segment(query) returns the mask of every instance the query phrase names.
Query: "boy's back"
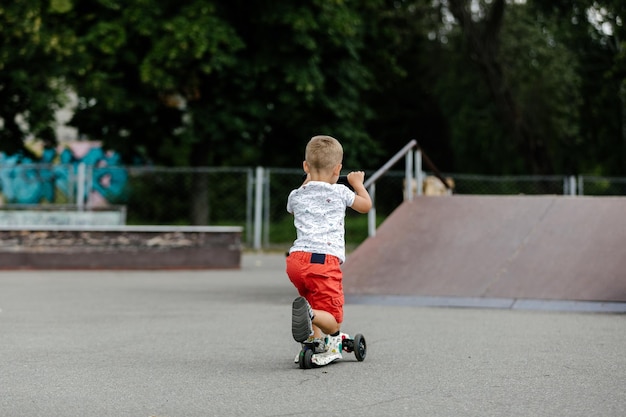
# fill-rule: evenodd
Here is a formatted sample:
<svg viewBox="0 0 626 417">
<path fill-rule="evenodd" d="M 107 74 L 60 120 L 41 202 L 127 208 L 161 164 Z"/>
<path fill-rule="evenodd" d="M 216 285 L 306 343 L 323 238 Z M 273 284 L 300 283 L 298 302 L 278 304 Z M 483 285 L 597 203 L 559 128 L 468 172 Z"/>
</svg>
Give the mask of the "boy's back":
<svg viewBox="0 0 626 417">
<path fill-rule="evenodd" d="M 351 206 L 354 202 L 355 194 L 345 186 L 340 184 L 332 184 L 316 181 L 310 181 L 290 193 L 287 204 L 287 211 L 294 215 L 294 223 L 298 236 L 289 252 L 300 251 L 330 254 L 338 257 L 341 262 L 345 261 L 345 229 L 344 224 L 346 208 Z"/>
</svg>

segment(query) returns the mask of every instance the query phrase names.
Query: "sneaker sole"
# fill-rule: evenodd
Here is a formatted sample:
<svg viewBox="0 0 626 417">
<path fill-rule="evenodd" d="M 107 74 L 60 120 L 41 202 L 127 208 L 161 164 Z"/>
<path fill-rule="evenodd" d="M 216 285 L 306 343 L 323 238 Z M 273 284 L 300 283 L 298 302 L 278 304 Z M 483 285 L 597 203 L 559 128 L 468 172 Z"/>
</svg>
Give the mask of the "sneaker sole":
<svg viewBox="0 0 626 417">
<path fill-rule="evenodd" d="M 292 334 L 295 341 L 301 343 L 307 340 L 312 333 L 312 329 L 311 320 L 308 313 L 307 302 L 303 297 L 298 297 L 293 301 L 292 308 Z"/>
</svg>

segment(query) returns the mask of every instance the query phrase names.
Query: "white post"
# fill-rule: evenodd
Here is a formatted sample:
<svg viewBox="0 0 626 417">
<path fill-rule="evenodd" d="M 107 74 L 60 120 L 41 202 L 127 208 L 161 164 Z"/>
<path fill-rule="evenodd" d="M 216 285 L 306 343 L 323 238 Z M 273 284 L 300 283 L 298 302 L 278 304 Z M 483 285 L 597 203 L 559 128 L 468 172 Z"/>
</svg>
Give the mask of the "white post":
<svg viewBox="0 0 626 417">
<path fill-rule="evenodd" d="M 567 195 L 574 196 L 577 194 L 576 189 L 576 178 L 573 176 L 568 176 L 563 179 L 564 189 L 564 195 Z"/>
<path fill-rule="evenodd" d="M 264 179 L 263 196 L 264 204 L 263 237 L 263 241 L 264 247 L 269 247 L 270 221 L 270 169 L 265 169 L 263 177 Z"/>
<path fill-rule="evenodd" d="M 376 219 L 375 196 L 375 183 L 372 183 L 368 188 L 368 192 L 372 201 L 372 207 L 368 213 L 368 236 L 373 238 L 376 234 Z"/>
<path fill-rule="evenodd" d="M 246 244 L 253 244 L 253 222 L 254 200 L 254 172 L 250 167 L 246 174 L 247 179 L 246 200 Z"/>
<path fill-rule="evenodd" d="M 413 154 L 410 150 L 406 155 L 405 160 L 405 188 L 406 192 L 405 196 L 407 201 L 412 201 L 413 199 Z"/>
<path fill-rule="evenodd" d="M 421 150 L 417 149 L 415 152 L 415 158 L 414 156 L 415 164 L 415 177 L 417 190 L 416 193 L 419 196 L 423 194 L 423 180 L 424 182 L 422 167 L 422 155 Z"/>
<path fill-rule="evenodd" d="M 76 204 L 79 211 L 84 211 L 85 199 L 86 173 L 86 165 L 83 163 L 79 163 L 77 170 L 77 189 Z"/>
<path fill-rule="evenodd" d="M 572 175 L 572 176 L 569 177 L 569 194 L 573 196 L 576 196 L 577 194 L 577 188 L 576 177 Z"/>
<path fill-rule="evenodd" d="M 253 246 L 255 250 L 261 250 L 262 222 L 263 200 L 263 167 L 258 166 L 256 170 L 255 203 L 254 228 L 254 239 Z"/>
<path fill-rule="evenodd" d="M 580 195 L 584 195 L 584 179 L 582 175 L 580 176 L 578 176 L 578 183 L 577 194 Z"/>
</svg>

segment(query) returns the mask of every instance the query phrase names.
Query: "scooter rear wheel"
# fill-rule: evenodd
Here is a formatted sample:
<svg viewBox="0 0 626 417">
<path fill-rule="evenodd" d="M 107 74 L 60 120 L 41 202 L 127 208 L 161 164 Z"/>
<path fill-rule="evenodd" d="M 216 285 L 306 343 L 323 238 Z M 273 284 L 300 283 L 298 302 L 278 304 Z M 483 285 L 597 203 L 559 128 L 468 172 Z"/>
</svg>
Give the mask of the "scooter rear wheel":
<svg viewBox="0 0 626 417">
<path fill-rule="evenodd" d="M 365 359 L 367 351 L 367 347 L 365 337 L 361 334 L 356 334 L 354 338 L 354 352 L 355 356 L 358 361 L 362 361 Z"/>
</svg>

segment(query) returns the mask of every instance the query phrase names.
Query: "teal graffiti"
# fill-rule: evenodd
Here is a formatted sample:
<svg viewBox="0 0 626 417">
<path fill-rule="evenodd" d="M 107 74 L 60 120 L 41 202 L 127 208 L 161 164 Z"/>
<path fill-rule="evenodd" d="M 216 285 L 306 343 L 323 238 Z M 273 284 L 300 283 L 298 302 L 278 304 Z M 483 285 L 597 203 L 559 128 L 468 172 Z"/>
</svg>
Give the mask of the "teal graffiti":
<svg viewBox="0 0 626 417">
<path fill-rule="evenodd" d="M 59 156 L 60 164 L 52 164 L 58 153 L 53 149 L 45 149 L 40 159 L 36 160 L 22 155 L 6 155 L 0 152 L 0 189 L 4 197 L 5 203 L 14 204 L 40 204 L 47 201 L 51 203 L 55 201 L 55 193 L 59 189 L 67 198 L 76 196 L 77 188 L 78 168 L 79 164 L 84 163 L 91 175 L 89 184 L 84 189 L 83 201 L 87 200 L 89 192 L 98 192 L 108 203 L 117 204 L 125 202 L 127 192 L 128 174 L 126 169 L 120 165 L 121 161 L 119 155 L 114 152 L 105 152 L 100 148 L 91 148 L 83 158 L 78 158 L 66 147 Z"/>
</svg>

